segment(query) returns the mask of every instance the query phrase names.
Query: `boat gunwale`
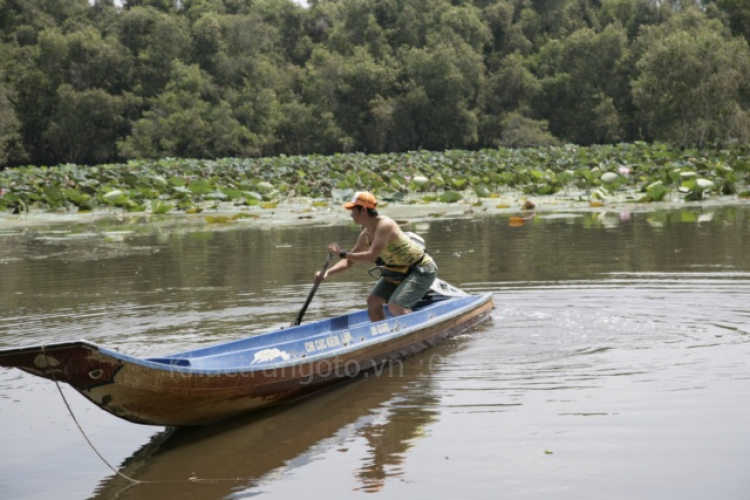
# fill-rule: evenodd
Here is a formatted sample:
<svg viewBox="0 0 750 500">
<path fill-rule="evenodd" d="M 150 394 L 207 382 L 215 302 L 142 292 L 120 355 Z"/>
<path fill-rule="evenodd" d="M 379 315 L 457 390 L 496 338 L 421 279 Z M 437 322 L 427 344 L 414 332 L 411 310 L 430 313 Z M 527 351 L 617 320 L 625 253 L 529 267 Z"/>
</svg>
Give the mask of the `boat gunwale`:
<svg viewBox="0 0 750 500">
<path fill-rule="evenodd" d="M 129 355 L 84 339 L 54 343 L 46 343 L 0 349 L 0 355 L 31 353 L 35 351 L 54 356 L 53 351 L 60 349 L 82 347 L 112 358 L 119 362 L 132 364 L 159 371 L 204 376 L 243 374 L 289 368 L 305 364 L 314 363 L 347 355 L 374 345 L 410 335 L 416 331 L 428 328 L 454 317 L 480 307 L 492 299 L 492 294 L 485 293 L 441 300 L 434 307 L 444 306 L 456 301 L 472 298 L 459 308 L 451 307 L 446 311 L 419 323 L 402 327 L 399 323 L 399 317 L 392 316 L 377 322 L 365 322 L 357 325 L 353 328 L 346 327 L 326 330 L 312 336 L 299 338 L 276 344 L 268 343 L 266 348 L 324 338 L 333 334 L 371 328 L 384 324 L 388 325 L 388 332 L 360 340 L 338 348 L 324 350 L 318 353 L 306 353 L 287 360 L 263 362 L 238 366 L 209 368 L 181 365 L 180 362 L 212 357 L 232 356 L 246 351 L 250 353 L 263 351 L 263 345 L 245 349 L 192 358 L 185 355 L 194 351 L 185 351 L 177 354 L 158 357 L 146 358 Z M 197 349 L 209 349 L 254 338 L 247 337 Z M 289 330 L 277 330 L 258 335 L 273 335 L 285 333 Z M 428 313 L 433 307 L 427 307 L 414 312 L 414 314 Z M 314 323 L 310 323 L 293 328 L 306 328 Z M 348 314 L 358 314 L 359 310 Z M 176 363 L 171 363 L 172 358 Z"/>
<path fill-rule="evenodd" d="M 122 360 L 148 368 L 177 373 L 211 376 L 241 374 L 277 370 L 321 361 L 326 359 L 330 359 L 355 352 L 364 348 L 410 334 L 417 330 L 428 328 L 445 320 L 450 317 L 459 316 L 472 309 L 477 308 L 491 300 L 492 295 L 487 293 L 454 298 L 457 300 L 466 300 L 468 296 L 474 299 L 459 308 L 452 308 L 448 311 L 424 322 L 401 329 L 393 329 L 389 328 L 389 332 L 357 342 L 343 348 L 323 351 L 315 354 L 274 363 L 260 363 L 253 365 L 244 365 L 240 367 L 204 368 L 192 366 L 182 366 L 177 363 L 173 364 L 127 355 L 93 344 L 100 352 Z M 381 324 L 386 324 L 390 321 L 398 321 L 398 317 L 390 317 L 381 321 L 364 323 L 354 329 L 372 327 Z M 349 330 L 347 327 L 337 330 L 329 330 L 304 339 L 322 338 L 335 332 Z M 186 354 L 192 351 L 186 351 L 177 355 L 171 355 L 165 356 L 159 359 L 191 360 L 200 358 L 180 357 L 172 357 Z M 446 305 L 454 300 L 453 299 L 438 302 L 435 306 Z M 262 347 L 245 349 L 250 352 L 262 350 Z M 219 356 L 236 354 L 243 351 L 238 351 L 231 353 L 214 355 Z M 267 334 L 283 333 L 281 329 Z M 428 308 L 414 312 L 429 312 Z M 269 344 L 270 347 L 282 344 Z M 299 339 L 291 342 L 298 342 L 303 340 Z M 240 341 L 248 339 L 237 339 Z"/>
<path fill-rule="evenodd" d="M 276 363 L 268 363 L 256 364 L 254 369 L 248 370 L 235 369 L 231 368 L 205 369 L 187 367 L 173 366 L 177 368 L 182 368 L 188 372 L 196 373 L 200 371 L 230 373 L 246 373 L 258 371 L 272 370 L 288 368 L 305 363 L 318 362 L 322 360 L 334 358 L 351 353 L 374 344 L 378 344 L 411 334 L 415 331 L 429 328 L 446 320 L 446 318 L 463 315 L 468 311 L 480 307 L 492 298 L 490 293 L 485 294 L 470 295 L 474 300 L 469 301 L 466 305 L 451 310 L 420 323 L 403 328 L 389 329 L 389 333 L 382 334 L 351 344 L 340 349 L 327 350 L 319 353 Z M 355 327 L 355 329 L 371 327 L 381 324 L 386 324 L 390 321 L 399 321 L 397 317 L 390 317 L 381 321 L 364 323 Z M 336 332 L 350 331 L 348 327 L 321 333 L 308 339 L 321 338 Z M 428 312 L 429 309 L 415 311 L 415 313 Z M 464 300 L 468 297 L 457 297 L 456 300 Z M 441 301 L 447 304 L 453 300 Z M 189 360 L 192 358 L 175 358 Z M 298 342 L 303 339 L 299 339 L 291 342 Z M 274 346 L 283 344 L 273 344 Z M 251 351 L 256 349 L 247 349 Z"/>
</svg>

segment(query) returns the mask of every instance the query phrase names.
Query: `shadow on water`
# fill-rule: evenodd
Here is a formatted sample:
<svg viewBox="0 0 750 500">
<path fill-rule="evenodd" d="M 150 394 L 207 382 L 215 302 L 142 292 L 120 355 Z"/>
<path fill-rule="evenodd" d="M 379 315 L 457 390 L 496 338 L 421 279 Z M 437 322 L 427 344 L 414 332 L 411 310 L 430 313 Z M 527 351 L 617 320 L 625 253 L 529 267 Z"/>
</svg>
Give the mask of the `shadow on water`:
<svg viewBox="0 0 750 500">
<path fill-rule="evenodd" d="M 380 372 L 370 372 L 358 378 L 295 403 L 278 407 L 210 426 L 187 428 L 171 428 L 161 432 L 124 462 L 118 473 L 141 483 L 135 484 L 120 476 L 113 476 L 102 482 L 92 498 L 98 500 L 118 499 L 217 498 L 250 496 L 265 484 L 311 462 L 320 455 L 333 449 L 344 454 L 355 440 L 364 447 L 366 457 L 356 471 L 354 481 L 362 491 L 379 491 L 388 477 L 397 476 L 406 452 L 438 415 L 440 398 L 435 394 L 434 383 L 429 375 L 435 361 L 456 353 L 463 339 L 456 339 L 427 352 L 387 366 Z"/>
</svg>

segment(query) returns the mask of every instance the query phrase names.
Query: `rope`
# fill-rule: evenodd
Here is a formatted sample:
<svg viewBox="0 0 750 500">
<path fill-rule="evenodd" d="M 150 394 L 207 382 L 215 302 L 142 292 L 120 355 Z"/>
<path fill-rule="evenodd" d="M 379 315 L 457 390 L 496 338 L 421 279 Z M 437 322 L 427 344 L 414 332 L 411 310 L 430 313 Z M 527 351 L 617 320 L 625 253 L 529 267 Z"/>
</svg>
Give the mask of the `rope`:
<svg viewBox="0 0 750 500">
<path fill-rule="evenodd" d="M 239 478 L 205 479 L 193 477 L 186 479 L 147 481 L 142 481 L 134 479 L 124 474 L 111 465 L 97 449 L 87 435 L 75 415 L 67 399 L 62 390 L 59 382 L 55 376 L 45 349 L 47 342 L 41 343 L 41 350 L 47 365 L 47 373 L 54 382 L 70 415 L 75 423 L 78 429 L 90 447 L 94 452 L 108 468 L 118 476 L 126 480 L 130 483 L 127 487 L 140 484 L 173 483 L 187 482 L 200 483 L 204 483 L 230 481 L 233 482 L 251 480 L 248 478 Z"/>
<path fill-rule="evenodd" d="M 132 484 L 138 484 L 142 482 L 134 479 L 133 479 L 114 468 L 102 455 L 93 444 L 80 424 L 66 398 L 57 379 L 54 374 L 45 348 L 46 342 L 41 344 L 42 355 L 43 353 L 47 367 L 47 373 L 53 380 L 64 403 L 68 410 L 70 415 L 84 438 L 88 444 L 95 453 L 103 462 L 103 463 L 117 475 L 127 480 Z"/>
</svg>

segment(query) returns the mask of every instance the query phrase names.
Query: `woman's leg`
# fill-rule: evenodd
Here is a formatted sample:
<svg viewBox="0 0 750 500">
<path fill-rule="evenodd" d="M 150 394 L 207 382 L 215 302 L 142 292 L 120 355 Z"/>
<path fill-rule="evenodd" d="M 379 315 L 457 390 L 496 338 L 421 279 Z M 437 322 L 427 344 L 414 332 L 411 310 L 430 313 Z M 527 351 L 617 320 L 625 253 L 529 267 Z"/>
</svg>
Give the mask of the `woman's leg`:
<svg viewBox="0 0 750 500">
<path fill-rule="evenodd" d="M 412 307 L 418 303 L 425 295 L 429 290 L 437 275 L 437 267 L 431 263 L 423 267 L 419 267 L 412 271 L 396 289 L 390 297 L 388 303 L 389 311 L 395 316 L 406 314 L 412 312 Z"/>
<path fill-rule="evenodd" d="M 386 304 L 393 293 L 397 288 L 397 286 L 388 282 L 385 278 L 381 278 L 372 289 L 369 296 L 367 298 L 367 304 L 369 319 L 373 322 L 385 319 L 385 312 L 383 309 L 384 304 Z"/>
</svg>

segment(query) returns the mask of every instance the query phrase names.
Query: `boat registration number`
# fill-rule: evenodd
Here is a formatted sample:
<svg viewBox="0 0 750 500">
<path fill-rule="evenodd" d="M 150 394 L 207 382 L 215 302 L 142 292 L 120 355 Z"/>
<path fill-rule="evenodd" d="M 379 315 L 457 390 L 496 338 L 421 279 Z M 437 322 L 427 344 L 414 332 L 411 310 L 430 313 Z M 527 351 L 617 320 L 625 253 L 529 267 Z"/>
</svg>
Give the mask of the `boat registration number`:
<svg viewBox="0 0 750 500">
<path fill-rule="evenodd" d="M 305 348 L 308 353 L 325 350 L 332 348 L 338 347 L 342 345 L 346 345 L 352 341 L 352 336 L 350 332 L 347 331 L 340 334 L 330 335 L 326 337 L 305 342 Z"/>
</svg>

